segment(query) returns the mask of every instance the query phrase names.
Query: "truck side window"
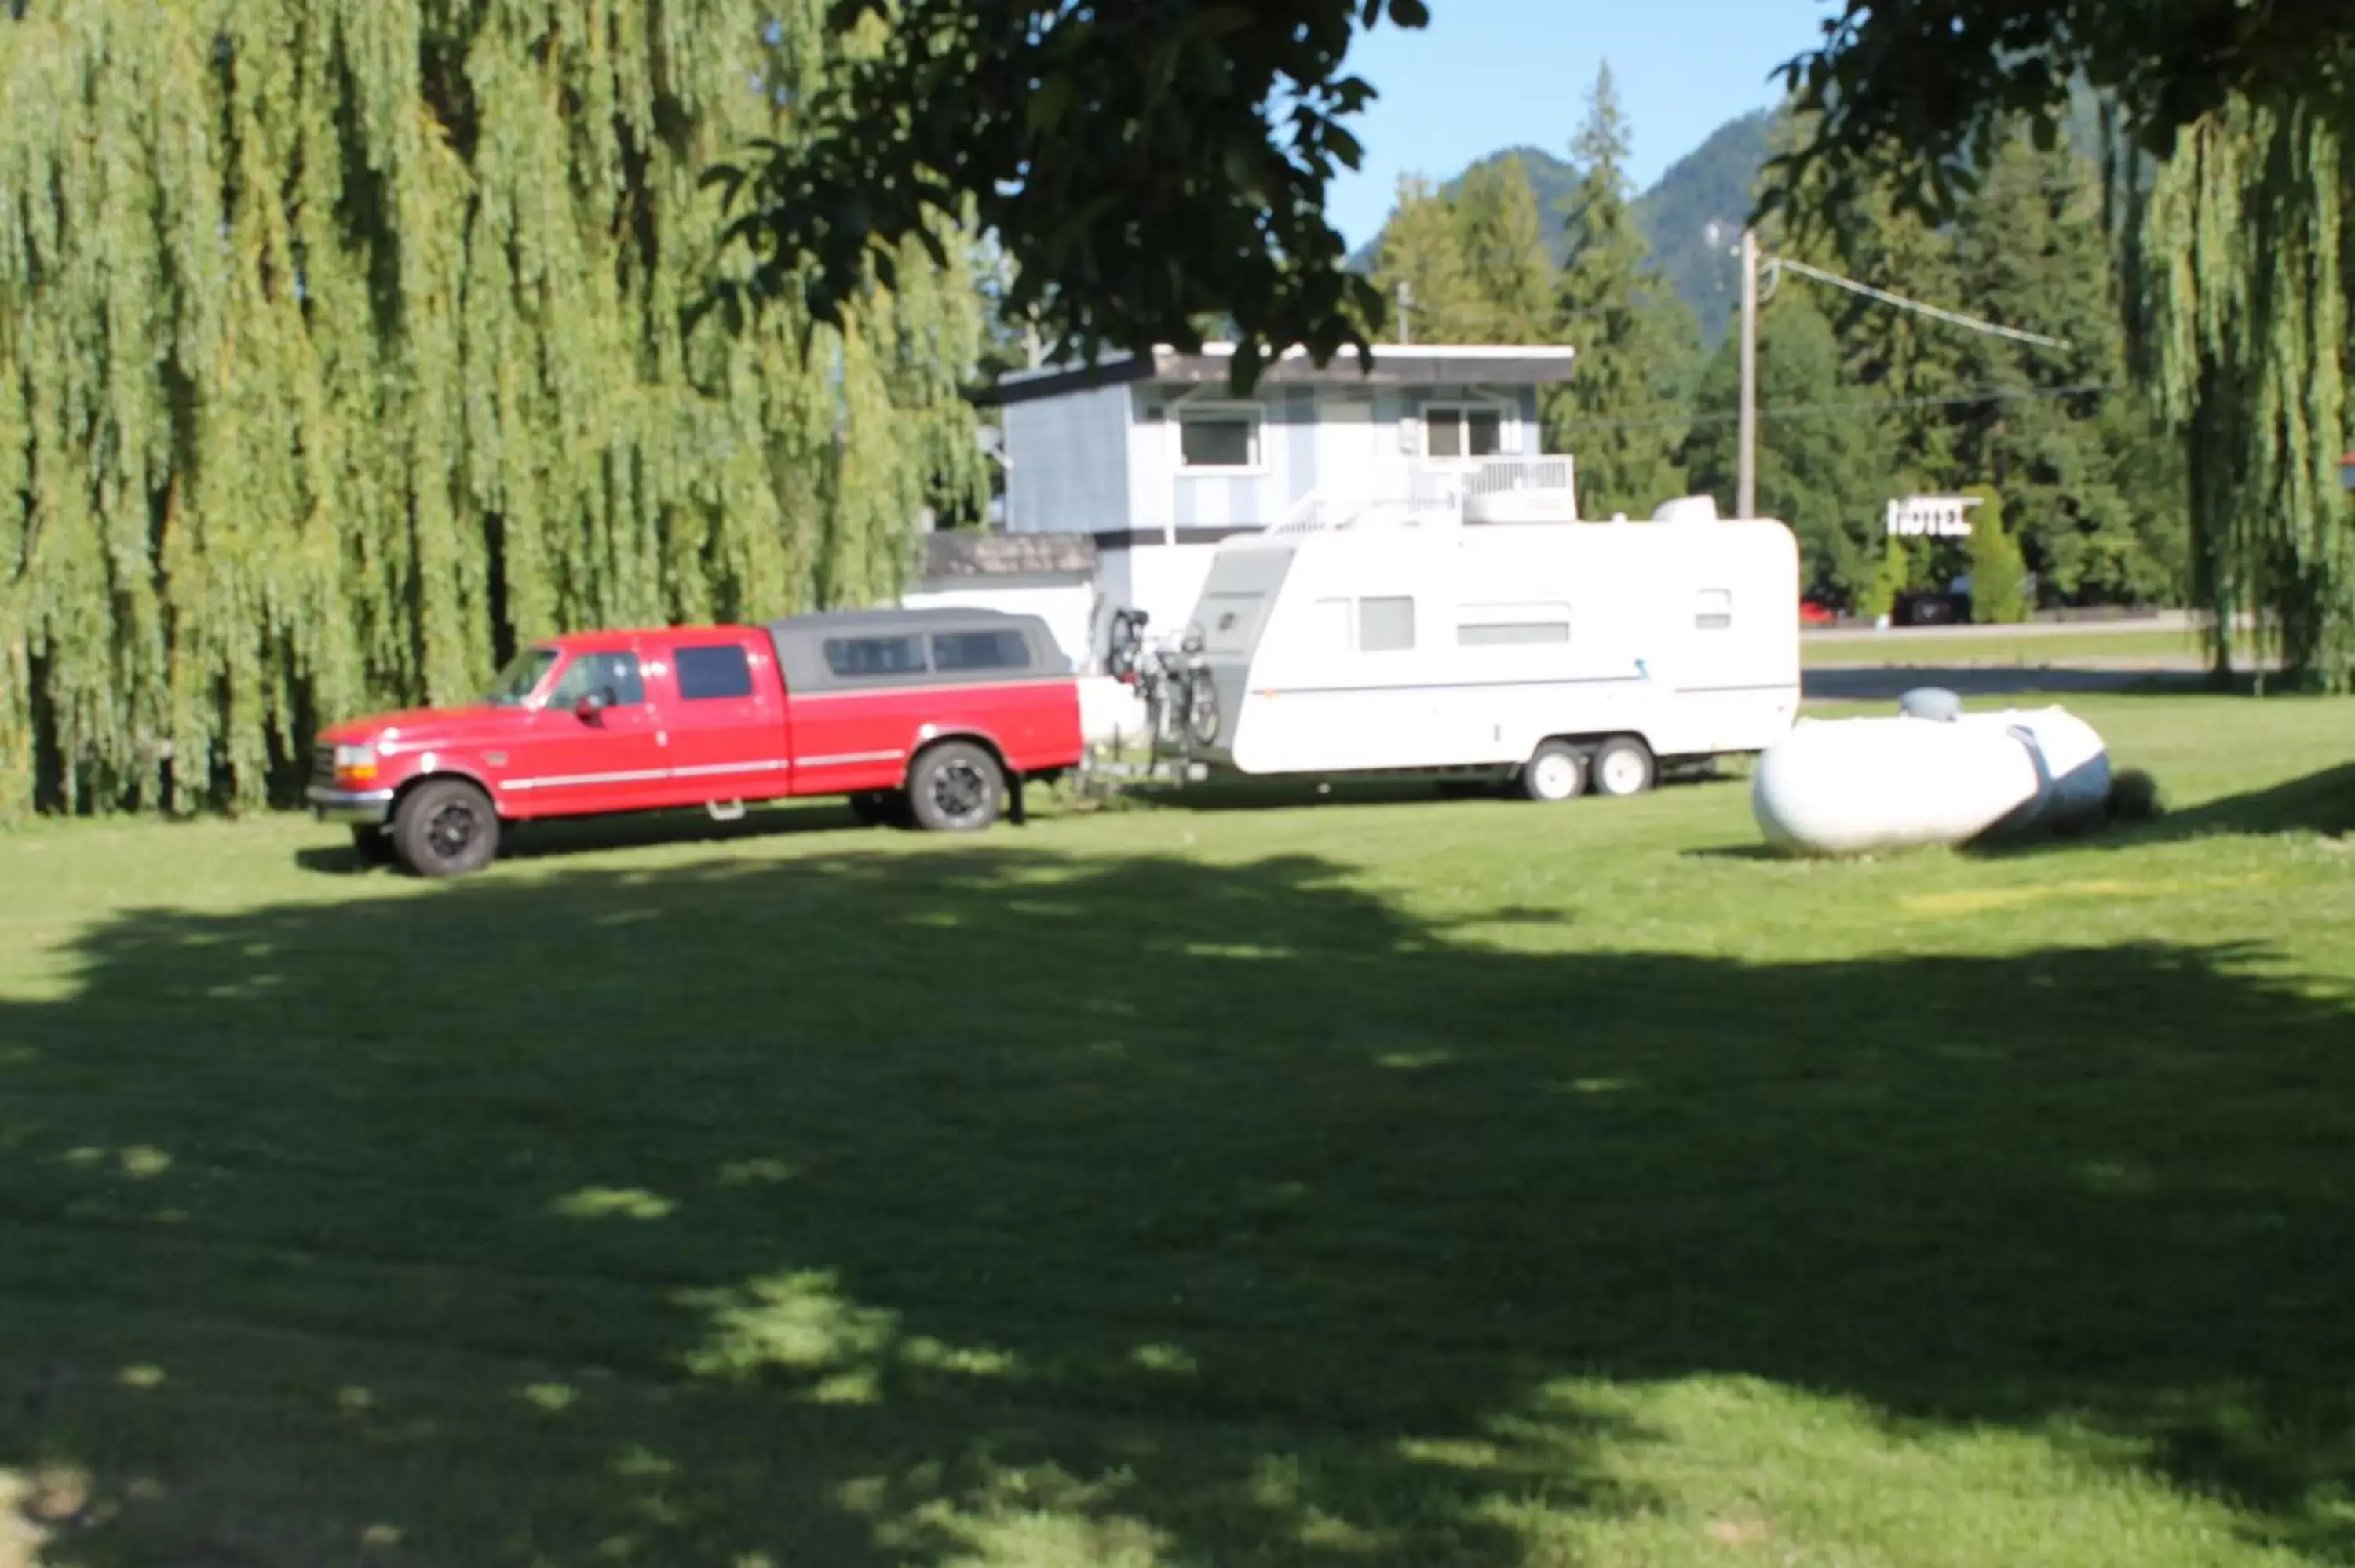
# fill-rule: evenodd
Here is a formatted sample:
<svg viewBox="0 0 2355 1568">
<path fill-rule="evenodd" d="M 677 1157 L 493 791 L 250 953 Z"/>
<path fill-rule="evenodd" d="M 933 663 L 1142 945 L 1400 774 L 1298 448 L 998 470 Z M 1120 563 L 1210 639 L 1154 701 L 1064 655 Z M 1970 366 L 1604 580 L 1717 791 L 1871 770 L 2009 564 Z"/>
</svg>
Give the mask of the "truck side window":
<svg viewBox="0 0 2355 1568">
<path fill-rule="evenodd" d="M 1027 641 L 1018 630 L 1002 630 L 934 634 L 932 639 L 932 667 L 942 672 L 1028 669 L 1032 662 Z"/>
<path fill-rule="evenodd" d="M 1365 598 L 1359 601 L 1359 652 L 1410 651 L 1415 646 L 1414 600 L 1411 597 Z"/>
<path fill-rule="evenodd" d="M 680 699 L 689 701 L 745 698 L 753 694 L 753 684 L 746 652 L 737 645 L 676 648 L 673 656 Z"/>
<path fill-rule="evenodd" d="M 822 649 L 830 672 L 838 678 L 869 678 L 922 673 L 928 668 L 922 639 L 911 635 L 826 639 Z"/>
<path fill-rule="evenodd" d="M 550 709 L 570 710 L 591 694 L 602 696 L 609 706 L 636 705 L 645 702 L 643 682 L 636 655 L 627 652 L 579 653 L 570 659 L 546 702 Z"/>
</svg>

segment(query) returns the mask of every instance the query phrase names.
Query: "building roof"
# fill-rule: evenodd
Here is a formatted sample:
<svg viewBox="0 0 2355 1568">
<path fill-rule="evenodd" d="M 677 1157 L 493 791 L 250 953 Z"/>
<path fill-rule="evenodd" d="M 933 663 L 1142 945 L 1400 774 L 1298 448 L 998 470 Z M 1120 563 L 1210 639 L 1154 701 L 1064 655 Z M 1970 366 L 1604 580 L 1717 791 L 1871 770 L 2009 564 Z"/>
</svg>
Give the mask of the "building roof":
<svg viewBox="0 0 2355 1568">
<path fill-rule="evenodd" d="M 1063 575 L 1088 577 L 1096 569 L 1099 551 L 1092 535 L 1041 533 L 1005 534 L 947 529 L 925 535 L 918 576 L 926 580 L 963 577 L 1043 577 Z"/>
<path fill-rule="evenodd" d="M 1575 350 L 1560 345 L 1376 344 L 1369 366 L 1361 365 L 1358 355 L 1346 350 L 1320 367 L 1304 348 L 1294 347 L 1263 369 L 1261 385 L 1389 386 L 1541 385 L 1564 381 L 1571 376 Z M 1236 348 L 1231 343 L 1209 343 L 1199 354 L 1186 354 L 1162 344 L 1148 355 L 1123 355 L 1085 366 L 1044 368 L 1010 374 L 977 396 L 976 402 L 997 405 L 1026 402 L 1107 386 L 1144 382 L 1182 387 L 1228 382 Z"/>
</svg>

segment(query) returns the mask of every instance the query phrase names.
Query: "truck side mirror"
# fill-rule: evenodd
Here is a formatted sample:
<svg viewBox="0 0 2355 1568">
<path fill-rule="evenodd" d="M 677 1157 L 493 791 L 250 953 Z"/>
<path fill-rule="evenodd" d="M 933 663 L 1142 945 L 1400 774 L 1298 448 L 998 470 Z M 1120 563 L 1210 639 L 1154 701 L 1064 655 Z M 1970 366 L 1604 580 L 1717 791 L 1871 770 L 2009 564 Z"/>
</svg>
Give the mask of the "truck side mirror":
<svg viewBox="0 0 2355 1568">
<path fill-rule="evenodd" d="M 609 704 L 606 694 L 593 692 L 582 694 L 577 701 L 573 710 L 577 718 L 584 723 L 596 723 Z"/>
</svg>

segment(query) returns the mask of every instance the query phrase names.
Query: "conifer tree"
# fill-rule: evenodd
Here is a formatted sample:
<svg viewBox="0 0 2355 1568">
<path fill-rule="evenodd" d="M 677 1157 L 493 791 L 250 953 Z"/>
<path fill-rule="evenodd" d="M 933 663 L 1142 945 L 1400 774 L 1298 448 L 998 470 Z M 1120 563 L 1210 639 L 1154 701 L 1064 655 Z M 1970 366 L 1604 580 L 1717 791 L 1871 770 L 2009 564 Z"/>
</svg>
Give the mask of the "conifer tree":
<svg viewBox="0 0 2355 1568">
<path fill-rule="evenodd" d="M 1545 399 L 1549 445 L 1574 454 L 1582 516 L 1647 516 L 1661 502 L 1682 493 L 1686 482 L 1676 454 L 1688 431 L 1678 417 L 1689 404 L 1699 355 L 1699 330 L 1691 311 L 1657 273 L 1631 207 L 1625 166 L 1629 149 L 1627 130 L 1607 61 L 1589 99 L 1589 116 L 1571 148 L 1582 177 L 1566 213 L 1567 260 L 1557 283 L 1561 334 L 1578 350 L 1572 378 Z"/>
<path fill-rule="evenodd" d="M 1427 181 L 1410 175 L 1400 181 L 1396 206 L 1377 243 L 1374 281 L 1394 313 L 1403 309 L 1407 329 L 1414 339 L 1429 342 L 1462 342 L 1482 312 L 1473 286 L 1452 197 L 1433 189 Z"/>
<path fill-rule="evenodd" d="M 1778 296 L 1761 316 L 1758 394 L 1765 417 L 1760 429 L 1757 480 L 1760 510 L 1788 524 L 1800 542 L 1806 591 L 1846 601 L 1866 600 L 1879 564 L 1891 468 L 1883 434 L 1846 382 L 1838 345 L 1830 325 L 1806 295 L 1791 292 Z M 1713 495 L 1729 515 L 1734 506 L 1737 468 L 1736 406 L 1739 382 L 1738 346 L 1729 339 L 1701 380 L 1698 421 L 1683 452 L 1694 490 Z"/>
<path fill-rule="evenodd" d="M 1531 344 L 1551 342 L 1555 334 L 1554 263 L 1543 232 L 1535 195 L 1521 158 L 1510 155 L 1478 165 L 1467 172 L 1450 203 L 1469 291 L 1463 334 L 1454 341 L 1491 344 Z"/>
</svg>

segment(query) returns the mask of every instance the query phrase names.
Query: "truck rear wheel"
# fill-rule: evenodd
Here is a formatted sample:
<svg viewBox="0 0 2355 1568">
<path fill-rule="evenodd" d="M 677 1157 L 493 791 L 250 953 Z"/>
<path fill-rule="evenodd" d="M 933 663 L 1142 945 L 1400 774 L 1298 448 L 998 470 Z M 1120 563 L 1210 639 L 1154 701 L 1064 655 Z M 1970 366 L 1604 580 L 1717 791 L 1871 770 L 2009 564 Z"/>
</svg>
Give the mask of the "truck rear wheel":
<svg viewBox="0 0 2355 1568">
<path fill-rule="evenodd" d="M 1631 736 L 1616 736 L 1597 748 L 1591 765 L 1591 774 L 1598 794 L 1624 798 L 1650 790 L 1657 779 L 1657 763 L 1649 748 L 1640 740 Z"/>
<path fill-rule="evenodd" d="M 400 862 L 420 877 L 439 877 L 468 874 L 485 867 L 497 853 L 499 822 L 490 800 L 477 786 L 454 779 L 426 782 L 404 797 L 396 811 L 391 836 Z"/>
<path fill-rule="evenodd" d="M 998 818 L 1006 797 L 1006 780 L 996 760 L 985 748 L 968 742 L 952 741 L 933 747 L 920 755 L 911 773 L 908 794 L 915 824 L 927 831 L 972 832 L 986 829 Z"/>
<path fill-rule="evenodd" d="M 1588 769 L 1586 759 L 1578 749 L 1562 741 L 1548 741 L 1540 746 L 1521 770 L 1518 782 L 1521 793 L 1529 800 L 1540 802 L 1557 802 L 1572 800 L 1582 793 L 1587 784 Z"/>
</svg>

